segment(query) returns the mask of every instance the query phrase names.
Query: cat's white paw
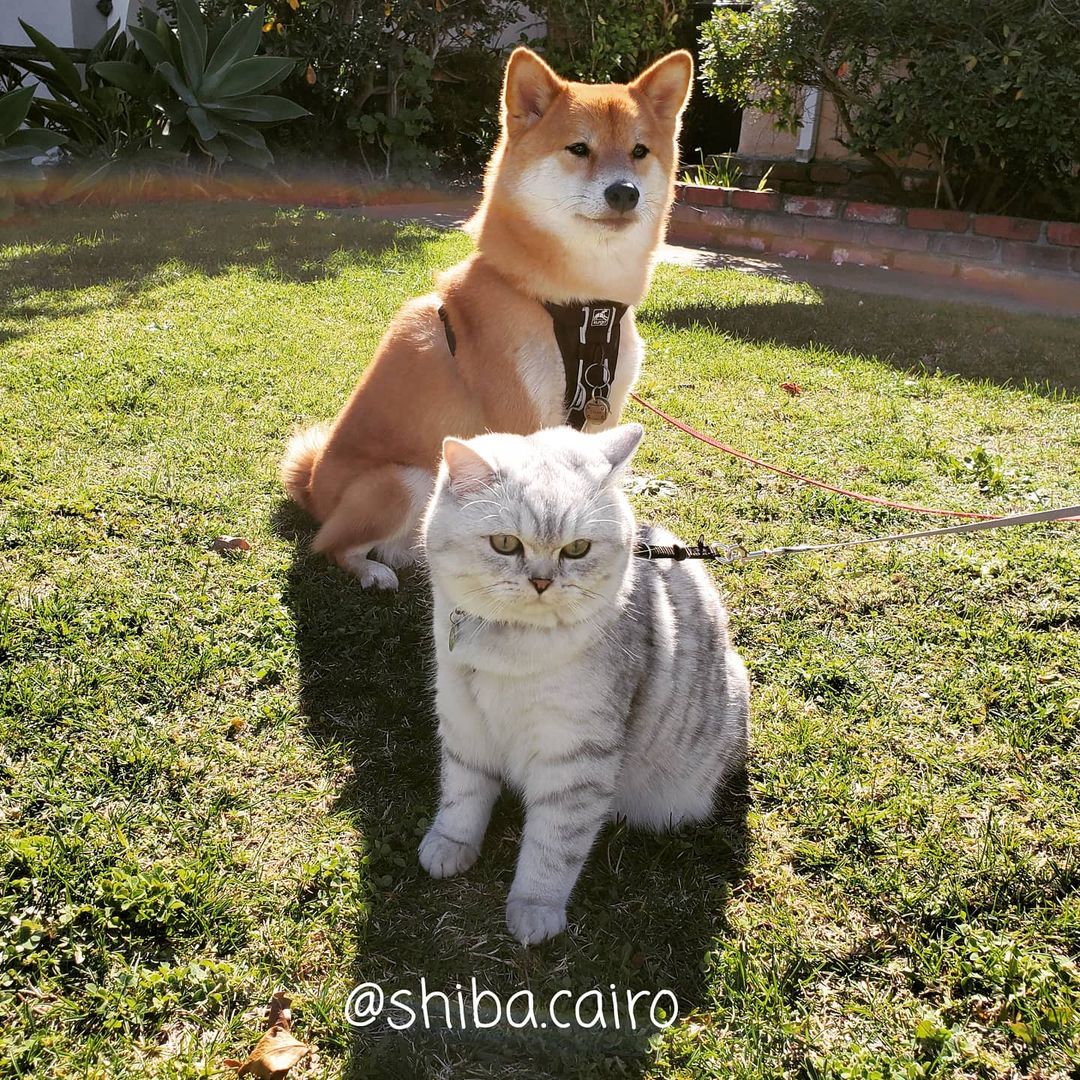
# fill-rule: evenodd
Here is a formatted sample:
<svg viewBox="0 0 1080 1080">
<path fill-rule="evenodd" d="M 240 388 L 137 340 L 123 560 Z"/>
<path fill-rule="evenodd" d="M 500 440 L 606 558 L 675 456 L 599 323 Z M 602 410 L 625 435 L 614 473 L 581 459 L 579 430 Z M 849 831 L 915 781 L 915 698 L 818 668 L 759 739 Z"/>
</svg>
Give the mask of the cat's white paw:
<svg viewBox="0 0 1080 1080">
<path fill-rule="evenodd" d="M 567 920 L 565 907 L 557 907 L 538 900 L 520 899 L 509 899 L 507 906 L 507 925 L 511 935 L 524 945 L 537 944 L 560 933 L 565 929 Z"/>
<path fill-rule="evenodd" d="M 398 577 L 390 567 L 366 557 L 369 549 L 356 548 L 345 552 L 341 559 L 342 566 L 355 576 L 363 589 L 397 590 L 399 586 Z"/>
<path fill-rule="evenodd" d="M 445 837 L 431 828 L 422 840 L 418 853 L 421 866 L 434 878 L 445 878 L 454 876 L 467 870 L 474 864 L 479 856 L 479 848 Z"/>
</svg>

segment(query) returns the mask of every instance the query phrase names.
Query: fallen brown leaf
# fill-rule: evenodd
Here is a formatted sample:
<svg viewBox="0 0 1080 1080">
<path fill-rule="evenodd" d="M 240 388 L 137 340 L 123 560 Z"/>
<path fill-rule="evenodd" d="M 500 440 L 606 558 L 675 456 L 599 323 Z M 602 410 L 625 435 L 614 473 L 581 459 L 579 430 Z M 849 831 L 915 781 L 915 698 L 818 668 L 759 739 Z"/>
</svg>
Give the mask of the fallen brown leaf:
<svg viewBox="0 0 1080 1080">
<path fill-rule="evenodd" d="M 221 536 L 214 539 L 209 546 L 210 550 L 217 552 L 238 551 L 250 551 L 251 545 L 247 540 L 240 537 L 226 536 Z"/>
<path fill-rule="evenodd" d="M 291 1002 L 285 993 L 279 991 L 272 996 L 269 1009 L 269 1028 L 256 1045 L 246 1061 L 227 1059 L 222 1063 L 226 1066 L 237 1069 L 237 1077 L 249 1076 L 257 1080 L 285 1080 L 286 1075 L 291 1068 L 311 1053 L 311 1048 L 298 1040 L 291 1033 Z"/>
</svg>

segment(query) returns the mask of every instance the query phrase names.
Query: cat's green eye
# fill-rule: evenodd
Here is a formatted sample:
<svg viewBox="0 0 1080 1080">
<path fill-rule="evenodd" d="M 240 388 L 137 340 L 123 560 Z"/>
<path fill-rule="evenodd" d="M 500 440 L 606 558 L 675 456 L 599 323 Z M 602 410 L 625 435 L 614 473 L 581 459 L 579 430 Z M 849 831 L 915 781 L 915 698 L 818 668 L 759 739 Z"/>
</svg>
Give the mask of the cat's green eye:
<svg viewBox="0 0 1080 1080">
<path fill-rule="evenodd" d="M 497 552 L 504 555 L 512 555 L 517 553 L 523 548 L 520 539 L 515 536 L 508 534 L 495 534 L 489 537 L 492 548 Z"/>
<path fill-rule="evenodd" d="M 578 539 L 563 547 L 561 551 L 561 555 L 568 558 L 575 559 L 581 558 L 587 554 L 591 547 L 591 542 L 584 539 Z"/>
</svg>

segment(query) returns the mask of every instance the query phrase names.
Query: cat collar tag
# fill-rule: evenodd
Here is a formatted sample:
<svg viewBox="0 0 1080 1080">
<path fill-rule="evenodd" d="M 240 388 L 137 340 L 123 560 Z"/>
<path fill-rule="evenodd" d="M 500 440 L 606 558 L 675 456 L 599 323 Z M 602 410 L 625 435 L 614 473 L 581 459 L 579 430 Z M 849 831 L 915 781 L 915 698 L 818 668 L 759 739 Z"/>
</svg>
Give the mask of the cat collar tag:
<svg viewBox="0 0 1080 1080">
<path fill-rule="evenodd" d="M 452 652 L 460 636 L 460 629 L 462 625 L 468 618 L 468 614 L 456 608 L 450 615 L 449 622 L 448 651 Z"/>
</svg>

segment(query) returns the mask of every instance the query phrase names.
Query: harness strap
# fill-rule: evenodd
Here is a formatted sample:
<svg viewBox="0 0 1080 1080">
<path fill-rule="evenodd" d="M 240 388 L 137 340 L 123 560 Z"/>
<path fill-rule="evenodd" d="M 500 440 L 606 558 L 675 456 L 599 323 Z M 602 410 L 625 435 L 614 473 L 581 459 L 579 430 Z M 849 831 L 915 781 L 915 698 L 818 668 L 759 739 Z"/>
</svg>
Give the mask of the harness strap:
<svg viewBox="0 0 1080 1080">
<path fill-rule="evenodd" d="M 445 305 L 441 305 L 438 310 L 438 315 L 443 324 L 444 331 L 448 347 L 451 355 L 456 355 L 456 337 L 449 320 Z"/>
<path fill-rule="evenodd" d="M 621 320 L 627 309 L 627 305 L 612 301 L 593 301 L 585 305 L 548 303 L 544 305 L 551 316 L 557 344 L 564 363 L 566 423 L 581 431 L 587 422 L 603 423 L 609 415 L 611 387 L 615 379 L 621 336 Z M 456 355 L 457 342 L 445 305 L 438 308 L 450 354 Z"/>
<path fill-rule="evenodd" d="M 621 321 L 628 305 L 602 300 L 579 305 L 544 303 L 552 318 L 556 340 L 564 363 L 566 389 L 564 401 L 569 425 L 581 431 L 587 422 L 603 423 L 610 413 L 609 397 L 616 372 L 621 333 Z"/>
</svg>

